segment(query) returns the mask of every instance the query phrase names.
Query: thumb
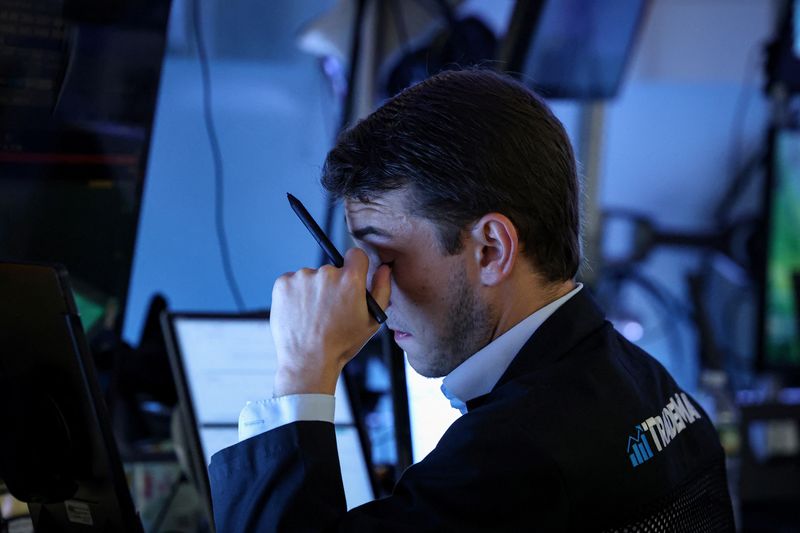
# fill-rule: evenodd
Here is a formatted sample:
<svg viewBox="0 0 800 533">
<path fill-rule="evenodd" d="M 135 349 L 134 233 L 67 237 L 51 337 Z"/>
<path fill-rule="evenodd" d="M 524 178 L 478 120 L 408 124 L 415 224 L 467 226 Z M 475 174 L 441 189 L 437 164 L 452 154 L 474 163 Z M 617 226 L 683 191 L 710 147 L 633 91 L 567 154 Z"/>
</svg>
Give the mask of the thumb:
<svg viewBox="0 0 800 533">
<path fill-rule="evenodd" d="M 391 268 L 385 264 L 378 267 L 373 276 L 372 285 L 370 292 L 375 300 L 380 306 L 384 310 L 388 308 L 391 290 Z"/>
</svg>

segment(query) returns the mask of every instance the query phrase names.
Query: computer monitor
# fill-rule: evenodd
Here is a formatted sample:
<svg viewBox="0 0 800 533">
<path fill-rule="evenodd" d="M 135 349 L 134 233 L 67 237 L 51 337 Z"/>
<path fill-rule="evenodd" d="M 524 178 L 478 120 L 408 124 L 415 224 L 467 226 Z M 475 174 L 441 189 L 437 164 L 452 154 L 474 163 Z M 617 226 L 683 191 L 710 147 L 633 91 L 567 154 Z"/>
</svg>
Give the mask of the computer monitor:
<svg viewBox="0 0 800 533">
<path fill-rule="evenodd" d="M 800 272 L 800 183 L 800 129 L 783 128 L 772 131 L 770 150 L 772 159 L 766 187 L 767 222 L 766 251 L 762 269 L 763 273 L 762 312 L 760 328 L 761 347 L 760 354 L 762 369 L 785 373 L 796 378 L 800 377 L 800 314 L 794 286 L 795 278 Z"/>
<path fill-rule="evenodd" d="M 189 434 L 187 445 L 199 483 L 210 505 L 210 490 L 207 467 L 213 454 L 238 442 L 238 417 L 246 402 L 271 398 L 273 380 L 276 369 L 276 355 L 267 314 L 254 315 L 178 313 L 164 315 L 164 325 L 177 386 Z M 351 404 L 349 391 L 344 379 L 339 380 L 335 396 L 335 431 L 348 509 L 373 500 L 375 495 L 364 432 Z"/>
<path fill-rule="evenodd" d="M 800 336 L 800 270 L 797 270 L 793 276 L 794 298 L 796 313 L 795 311 L 795 316 L 796 330 Z"/>
<path fill-rule="evenodd" d="M 451 424 L 461 415 L 460 411 L 452 407 L 441 391 L 443 378 L 427 378 L 417 373 L 410 365 L 405 356 L 405 374 L 407 391 L 412 457 L 413 463 L 419 462 L 432 451 Z"/>
<path fill-rule="evenodd" d="M 59 263 L 68 267 L 84 330 L 90 340 L 107 329 L 121 330 L 127 295 L 165 44 L 171 0 L 58 0 L 54 1 L 1 2 L 2 37 L 0 41 L 0 131 L 3 137 L 0 146 L 0 258 Z"/>
<path fill-rule="evenodd" d="M 522 81 L 535 89 L 546 98 L 585 99 L 608 99 L 617 94 L 650 0 L 610 0 L 599 2 L 587 2 L 583 0 L 537 0 L 517 3 L 504 44 L 503 70 L 519 74 Z"/>
<path fill-rule="evenodd" d="M 35 530 L 40 531 L 88 532 L 95 531 L 143 532 L 142 526 L 136 514 L 84 334 L 65 269 L 44 265 L 0 262 L 0 348 L 0 403 L 3 407 L 0 438 L 0 475 L 12 496 L 28 503 Z"/>
</svg>

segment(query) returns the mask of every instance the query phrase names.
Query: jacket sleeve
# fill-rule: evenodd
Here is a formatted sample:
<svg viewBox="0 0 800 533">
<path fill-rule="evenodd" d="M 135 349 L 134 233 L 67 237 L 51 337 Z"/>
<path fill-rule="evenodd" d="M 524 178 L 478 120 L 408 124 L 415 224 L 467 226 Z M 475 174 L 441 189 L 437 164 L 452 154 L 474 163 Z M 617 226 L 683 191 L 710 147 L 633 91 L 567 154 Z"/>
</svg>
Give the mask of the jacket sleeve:
<svg viewBox="0 0 800 533">
<path fill-rule="evenodd" d="M 340 470 L 333 423 L 304 421 L 291 423 L 250 438 L 219 452 L 212 457 L 209 469 L 215 526 L 218 532 L 303 531 L 325 531 L 334 528 L 346 512 L 346 503 Z"/>
<path fill-rule="evenodd" d="M 347 511 L 336 447 L 334 425 L 320 422 L 296 422 L 246 440 L 213 456 L 210 470 L 215 522 L 219 532 L 274 531 L 508 531 L 538 527 L 548 530 L 564 528 L 568 513 L 564 488 L 556 465 L 529 442 L 520 456 L 515 446 L 509 447 L 508 425 L 497 425 L 497 431 L 474 432 L 463 416 L 446 434 L 435 450 L 424 460 L 406 470 L 391 495 Z"/>
</svg>

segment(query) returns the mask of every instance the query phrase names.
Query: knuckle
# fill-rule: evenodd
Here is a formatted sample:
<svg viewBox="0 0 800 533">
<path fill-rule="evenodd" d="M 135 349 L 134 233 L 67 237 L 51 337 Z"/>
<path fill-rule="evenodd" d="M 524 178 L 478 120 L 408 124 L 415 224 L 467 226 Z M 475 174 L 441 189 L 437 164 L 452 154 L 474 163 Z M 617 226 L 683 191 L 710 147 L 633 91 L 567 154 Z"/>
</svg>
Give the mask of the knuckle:
<svg viewBox="0 0 800 533">
<path fill-rule="evenodd" d="M 329 264 L 325 264 L 327 265 L 324 265 L 319 268 L 319 272 L 325 275 L 326 276 L 330 276 L 336 273 L 339 269 Z"/>
<path fill-rule="evenodd" d="M 286 292 L 288 285 L 288 281 L 282 276 L 277 279 L 273 285 L 272 292 L 273 300 L 281 295 Z"/>
<path fill-rule="evenodd" d="M 275 281 L 273 285 L 273 290 L 281 289 L 285 287 L 289 282 L 289 280 L 292 274 L 290 273 L 285 273 L 278 277 Z"/>
</svg>

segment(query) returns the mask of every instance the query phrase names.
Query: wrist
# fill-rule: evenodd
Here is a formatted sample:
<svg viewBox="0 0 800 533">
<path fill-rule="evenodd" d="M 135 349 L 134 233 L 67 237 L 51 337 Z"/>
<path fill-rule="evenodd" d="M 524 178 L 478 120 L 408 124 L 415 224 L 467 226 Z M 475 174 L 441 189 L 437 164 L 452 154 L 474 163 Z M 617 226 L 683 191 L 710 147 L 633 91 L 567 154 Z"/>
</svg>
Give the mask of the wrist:
<svg viewBox="0 0 800 533">
<path fill-rule="evenodd" d="M 334 395 L 338 379 L 339 373 L 330 371 L 324 372 L 315 372 L 304 369 L 279 368 L 275 375 L 273 389 L 273 396 L 276 397 L 298 394 L 323 394 Z"/>
</svg>

